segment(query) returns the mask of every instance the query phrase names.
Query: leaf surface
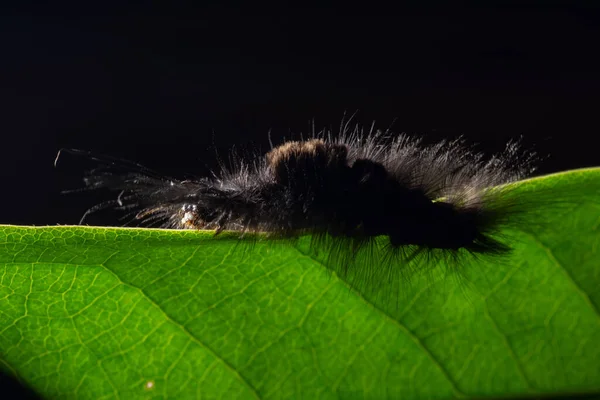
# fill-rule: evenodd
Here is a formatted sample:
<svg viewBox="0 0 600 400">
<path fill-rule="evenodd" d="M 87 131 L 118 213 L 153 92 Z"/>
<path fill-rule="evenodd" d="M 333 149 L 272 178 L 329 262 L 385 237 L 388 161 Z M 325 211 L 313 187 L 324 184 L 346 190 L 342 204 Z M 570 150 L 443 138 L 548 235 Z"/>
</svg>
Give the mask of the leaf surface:
<svg viewBox="0 0 600 400">
<path fill-rule="evenodd" d="M 300 398 L 437 398 L 502 396 L 548 393 L 600 391 L 600 168 L 567 172 L 521 182 L 518 190 L 523 199 L 540 202 L 537 212 L 544 217 L 544 229 L 531 225 L 516 232 L 515 251 L 509 259 L 496 263 L 483 261 L 471 266 L 467 287 L 443 274 L 416 277 L 398 301 L 360 292 L 361 288 L 338 277 L 302 247 L 261 242 L 245 248 L 232 237 L 214 238 L 210 232 L 84 227 L 0 227 L 0 366 L 48 398 L 72 399 L 203 398 L 243 399 Z M 563 208 L 545 207 L 549 199 L 539 193 L 551 193 L 553 199 L 576 199 Z"/>
</svg>

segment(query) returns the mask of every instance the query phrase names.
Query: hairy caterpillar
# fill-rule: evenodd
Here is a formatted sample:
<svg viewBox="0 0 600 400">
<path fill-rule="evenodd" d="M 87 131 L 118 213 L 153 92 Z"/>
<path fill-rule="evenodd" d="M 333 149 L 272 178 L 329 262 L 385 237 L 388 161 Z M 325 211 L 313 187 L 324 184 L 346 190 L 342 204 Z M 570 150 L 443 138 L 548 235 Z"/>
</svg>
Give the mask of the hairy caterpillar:
<svg viewBox="0 0 600 400">
<path fill-rule="evenodd" d="M 338 135 L 323 131 L 305 140 L 289 141 L 273 148 L 265 155 L 247 159 L 235 156 L 233 168 L 223 166 L 210 177 L 194 180 L 181 180 L 165 177 L 137 164 L 92 156 L 80 150 L 66 150 L 72 153 L 85 154 L 102 164 L 84 178 L 87 189 L 109 189 L 119 193 L 117 199 L 94 206 L 86 214 L 110 207 L 130 212 L 134 224 L 179 229 L 197 229 L 240 232 L 242 237 L 255 238 L 257 234 L 269 240 L 293 240 L 309 235 L 312 247 L 326 256 L 327 264 L 340 274 L 353 276 L 356 281 L 380 282 L 391 279 L 393 275 L 423 268 L 430 262 L 460 263 L 459 254 L 478 256 L 501 256 L 510 252 L 512 243 L 500 234 L 501 229 L 517 222 L 529 209 L 511 195 L 510 183 L 528 176 L 534 171 L 535 154 L 520 151 L 517 142 L 509 142 L 504 152 L 487 158 L 466 146 L 462 140 L 446 141 L 433 145 L 424 145 L 421 140 L 404 134 L 394 135 L 387 131 L 365 131 L 359 126 L 349 128 L 343 123 Z M 117 171 L 116 167 L 126 167 L 124 172 Z"/>
</svg>

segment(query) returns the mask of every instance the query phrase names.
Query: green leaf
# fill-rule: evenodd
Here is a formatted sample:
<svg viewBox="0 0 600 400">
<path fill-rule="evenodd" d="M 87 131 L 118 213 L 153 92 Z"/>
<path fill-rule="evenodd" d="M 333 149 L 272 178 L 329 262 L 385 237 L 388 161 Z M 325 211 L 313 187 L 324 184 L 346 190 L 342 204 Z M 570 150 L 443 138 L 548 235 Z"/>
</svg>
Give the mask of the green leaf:
<svg viewBox="0 0 600 400">
<path fill-rule="evenodd" d="M 536 213 L 544 217 L 544 225 L 528 225 L 515 232 L 515 254 L 501 262 L 484 261 L 468 266 L 468 286 L 443 274 L 417 276 L 396 301 L 364 292 L 334 275 L 301 247 L 260 242 L 244 249 L 233 237 L 213 238 L 210 232 L 82 227 L 0 227 L 0 366 L 48 398 L 130 399 L 143 398 L 308 398 L 435 398 L 505 396 L 528 394 L 600 391 L 600 168 L 573 171 L 525 181 L 518 185 L 520 200 L 538 203 Z M 569 207 L 551 207 L 549 200 L 568 199 Z"/>
</svg>

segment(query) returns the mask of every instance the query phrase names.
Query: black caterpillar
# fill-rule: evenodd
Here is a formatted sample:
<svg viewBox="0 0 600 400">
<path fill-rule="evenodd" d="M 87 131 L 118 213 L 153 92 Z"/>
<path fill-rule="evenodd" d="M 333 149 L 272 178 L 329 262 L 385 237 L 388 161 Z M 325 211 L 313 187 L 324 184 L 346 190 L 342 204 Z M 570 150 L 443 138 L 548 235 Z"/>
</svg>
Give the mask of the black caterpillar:
<svg viewBox="0 0 600 400">
<path fill-rule="evenodd" d="M 390 250 L 394 260 L 404 264 L 424 258 L 453 258 L 460 250 L 477 255 L 499 255 L 509 253 L 512 246 L 498 233 L 505 225 L 509 225 L 526 210 L 510 192 L 510 183 L 528 176 L 534 171 L 535 154 L 521 152 L 517 142 L 510 142 L 503 153 L 487 158 L 466 146 L 462 140 L 446 141 L 433 145 L 423 145 L 421 140 L 403 134 L 395 136 L 388 132 L 372 130 L 365 134 L 359 126 L 348 130 L 344 125 L 339 135 L 322 132 L 306 140 L 286 142 L 253 159 L 234 158 L 234 168 L 223 168 L 211 177 L 194 180 L 178 180 L 162 176 L 137 164 L 129 163 L 129 171 L 115 173 L 115 159 L 91 157 L 103 164 L 84 177 L 87 189 L 107 189 L 119 192 L 118 199 L 92 207 L 86 214 L 110 207 L 133 211 L 133 223 L 179 229 L 196 229 L 260 234 L 269 239 L 292 239 L 311 234 L 313 244 L 325 245 L 325 253 L 341 255 L 341 270 L 346 272 L 361 249 L 378 252 Z M 373 248 L 376 240 L 383 241 L 383 247 Z M 87 153 L 77 150 L 67 150 L 73 153 Z"/>
</svg>

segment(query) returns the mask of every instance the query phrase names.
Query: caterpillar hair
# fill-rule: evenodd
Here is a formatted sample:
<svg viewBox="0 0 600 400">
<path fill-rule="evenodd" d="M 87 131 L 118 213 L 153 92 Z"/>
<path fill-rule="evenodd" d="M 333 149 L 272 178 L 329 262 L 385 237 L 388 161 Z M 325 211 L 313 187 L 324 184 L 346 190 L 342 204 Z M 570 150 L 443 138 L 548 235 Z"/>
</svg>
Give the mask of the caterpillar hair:
<svg viewBox="0 0 600 400">
<path fill-rule="evenodd" d="M 387 131 L 365 130 L 358 126 L 351 128 L 345 123 L 337 135 L 325 131 L 314 133 L 306 140 L 288 141 L 271 149 L 266 155 L 248 158 L 233 156 L 233 166 L 223 166 L 210 177 L 193 180 L 179 180 L 163 176 L 137 164 L 93 156 L 78 150 L 66 150 L 72 153 L 86 154 L 102 164 L 84 178 L 87 189 L 108 189 L 119 193 L 116 199 L 93 207 L 86 214 L 110 207 L 128 211 L 134 224 L 164 228 L 231 231 L 272 240 L 291 240 L 310 235 L 310 246 L 326 256 L 327 262 L 336 272 L 363 280 L 386 280 L 397 271 L 401 273 L 423 266 L 425 261 L 456 260 L 459 254 L 499 256 L 511 252 L 511 242 L 500 233 L 504 227 L 515 223 L 520 215 L 527 211 L 511 193 L 511 183 L 531 175 L 535 168 L 533 153 L 521 151 L 517 142 L 510 142 L 502 154 L 486 157 L 466 145 L 462 139 L 426 145 L 420 139 L 403 134 L 394 135 Z M 367 253 L 368 270 L 356 260 Z"/>
</svg>

